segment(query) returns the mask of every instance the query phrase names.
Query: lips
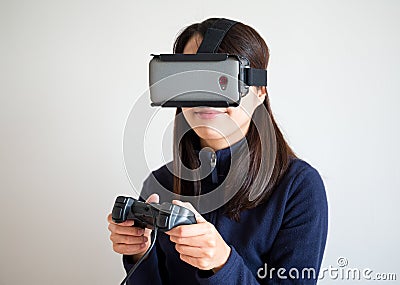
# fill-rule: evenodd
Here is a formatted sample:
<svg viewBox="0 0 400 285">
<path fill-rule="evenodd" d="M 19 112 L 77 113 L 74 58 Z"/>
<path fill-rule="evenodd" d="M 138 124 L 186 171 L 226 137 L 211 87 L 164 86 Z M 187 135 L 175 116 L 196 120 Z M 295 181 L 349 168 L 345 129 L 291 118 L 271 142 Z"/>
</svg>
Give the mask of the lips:
<svg viewBox="0 0 400 285">
<path fill-rule="evenodd" d="M 194 114 L 200 118 L 203 119 L 213 119 L 217 117 L 218 116 L 225 114 L 227 112 L 224 110 L 220 110 L 212 108 L 197 108 L 194 110 Z"/>
</svg>

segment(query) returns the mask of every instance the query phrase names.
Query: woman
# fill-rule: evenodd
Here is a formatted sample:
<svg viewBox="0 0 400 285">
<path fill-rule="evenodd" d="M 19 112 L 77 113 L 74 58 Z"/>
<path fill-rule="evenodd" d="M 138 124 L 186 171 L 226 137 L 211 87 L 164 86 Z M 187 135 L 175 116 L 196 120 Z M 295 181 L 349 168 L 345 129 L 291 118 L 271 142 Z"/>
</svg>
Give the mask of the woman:
<svg viewBox="0 0 400 285">
<path fill-rule="evenodd" d="M 273 117 L 266 88 L 251 86 L 249 94 L 242 99 L 239 107 L 219 108 L 177 108 L 174 126 L 174 161 L 153 172 L 144 183 L 141 196 L 149 202 L 159 202 L 159 195 L 155 194 L 158 185 L 176 194 L 197 197 L 216 189 L 223 192 L 222 197 L 230 197 L 210 212 L 199 214 L 196 209 L 202 208 L 175 199 L 173 203 L 189 208 L 196 213 L 197 224 L 180 226 L 159 235 L 154 248 L 128 281 L 134 284 L 273 284 L 279 283 L 316 284 L 325 246 L 327 233 L 327 202 L 323 183 L 317 171 L 305 162 L 297 158 L 286 142 Z M 254 29 L 242 23 L 237 23 L 227 32 L 217 52 L 246 56 L 252 68 L 267 69 L 270 51 L 264 41 Z M 150 230 L 137 229 L 130 220 L 122 224 L 114 224 L 109 216 L 109 228 L 114 251 L 124 255 L 123 262 L 127 272 L 139 260 L 150 246 Z M 192 25 L 183 30 L 176 40 L 174 46 L 174 53 L 195 54 L 208 28 L 212 26 L 216 19 L 209 19 Z M 211 157 L 212 166 L 205 177 L 198 179 L 182 179 L 180 161 L 189 169 L 199 169 L 202 154 Z M 271 129 L 274 139 L 271 144 Z M 171 165 L 175 175 L 170 173 Z M 274 146 L 276 153 L 270 151 Z"/>
</svg>

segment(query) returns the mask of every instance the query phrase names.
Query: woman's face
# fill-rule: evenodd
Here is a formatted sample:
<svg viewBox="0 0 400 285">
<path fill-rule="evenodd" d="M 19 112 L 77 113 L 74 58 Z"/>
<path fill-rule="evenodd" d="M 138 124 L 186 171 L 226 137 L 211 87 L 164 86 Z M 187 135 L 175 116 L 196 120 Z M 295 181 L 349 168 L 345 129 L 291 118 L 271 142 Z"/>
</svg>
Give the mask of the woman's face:
<svg viewBox="0 0 400 285">
<path fill-rule="evenodd" d="M 261 104 L 265 98 L 266 92 L 265 87 L 257 88 L 252 85 L 248 94 L 241 99 L 240 105 L 236 107 L 220 108 L 202 107 L 182 108 L 183 114 L 190 126 L 200 138 L 202 147 L 208 146 L 216 150 L 227 147 L 238 141 L 245 136 L 250 124 L 252 115 L 257 106 Z M 184 49 L 184 54 L 195 54 L 202 40 L 201 36 L 195 35 L 189 40 Z"/>
</svg>

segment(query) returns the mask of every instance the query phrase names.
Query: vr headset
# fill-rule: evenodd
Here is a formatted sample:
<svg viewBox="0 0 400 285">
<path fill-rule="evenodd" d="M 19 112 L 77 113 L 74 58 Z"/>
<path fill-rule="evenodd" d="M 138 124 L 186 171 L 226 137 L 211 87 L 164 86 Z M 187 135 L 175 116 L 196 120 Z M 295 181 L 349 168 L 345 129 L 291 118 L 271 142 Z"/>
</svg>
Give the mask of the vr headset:
<svg viewBox="0 0 400 285">
<path fill-rule="evenodd" d="M 238 22 L 221 18 L 216 21 L 211 27 L 207 29 L 202 42 L 198 49 L 197 54 L 168 54 L 152 55 L 149 65 L 149 73 L 150 97 L 152 106 L 171 107 L 196 107 L 200 106 L 221 107 L 238 106 L 242 97 L 248 94 L 250 86 L 267 86 L 267 70 L 261 69 L 250 68 L 250 64 L 248 59 L 240 55 L 233 55 L 220 53 L 216 53 L 221 42 L 231 27 Z"/>
</svg>

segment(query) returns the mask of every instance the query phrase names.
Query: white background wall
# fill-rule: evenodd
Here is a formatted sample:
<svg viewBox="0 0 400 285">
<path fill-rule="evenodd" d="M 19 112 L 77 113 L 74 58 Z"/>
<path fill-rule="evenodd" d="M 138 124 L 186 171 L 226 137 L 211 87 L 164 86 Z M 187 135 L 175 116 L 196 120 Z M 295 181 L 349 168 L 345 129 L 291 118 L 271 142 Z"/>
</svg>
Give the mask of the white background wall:
<svg viewBox="0 0 400 285">
<path fill-rule="evenodd" d="M 329 236 L 322 267 L 336 266 L 338 257 L 346 257 L 351 267 L 370 268 L 377 272 L 395 272 L 400 279 L 399 182 L 399 147 L 400 39 L 400 2 L 395 0 L 357 1 L 192 1 L 53 1 L 2 1 L 0 6 L 0 284 L 119 284 L 124 274 L 119 256 L 112 251 L 106 219 L 117 194 L 133 194 L 124 170 L 122 149 L 123 129 L 131 107 L 135 101 L 147 88 L 147 65 L 150 53 L 168 53 L 178 31 L 185 26 L 212 16 L 232 18 L 253 26 L 265 39 L 270 47 L 269 86 L 272 108 L 289 142 L 299 155 L 319 170 L 326 184 L 330 209 Z M 335 281 L 350 284 L 355 281 Z M 331 284 L 332 279 L 320 283 Z M 393 284 L 383 281 L 376 284 Z"/>
</svg>

